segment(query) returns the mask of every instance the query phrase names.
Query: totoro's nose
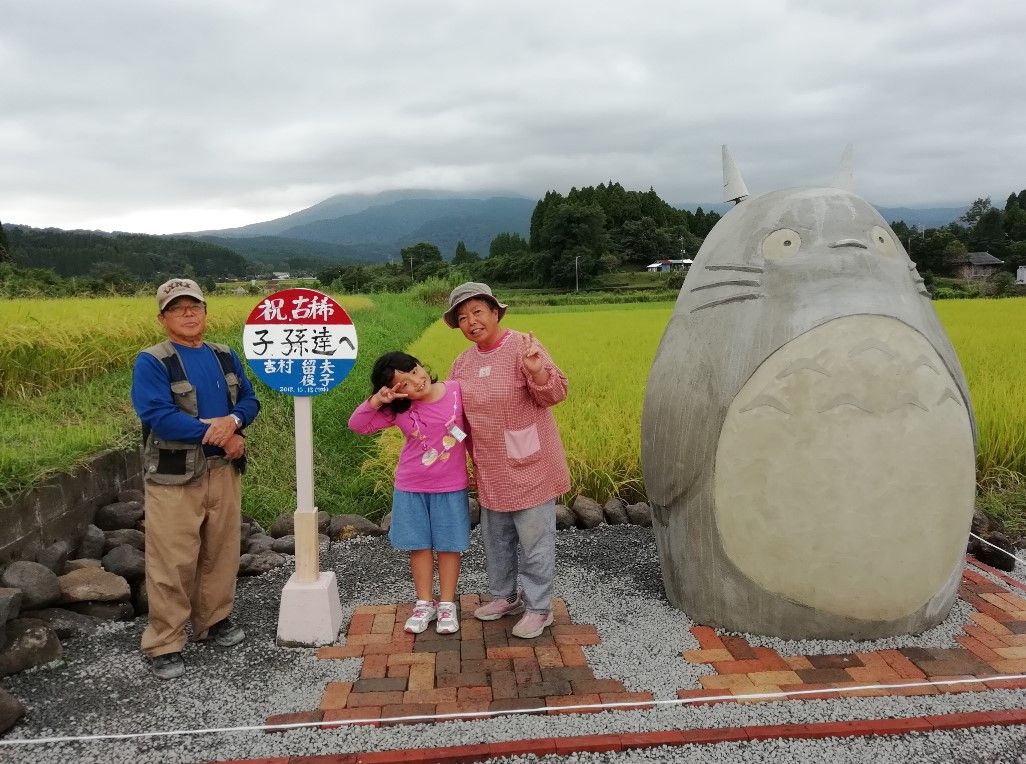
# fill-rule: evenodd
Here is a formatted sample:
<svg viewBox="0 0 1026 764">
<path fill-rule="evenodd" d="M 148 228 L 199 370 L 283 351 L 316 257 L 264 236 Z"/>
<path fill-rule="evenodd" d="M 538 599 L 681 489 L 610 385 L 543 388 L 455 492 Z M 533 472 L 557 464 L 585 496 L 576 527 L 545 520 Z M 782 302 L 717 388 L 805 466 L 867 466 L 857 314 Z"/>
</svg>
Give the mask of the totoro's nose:
<svg viewBox="0 0 1026 764">
<path fill-rule="evenodd" d="M 850 238 L 848 239 L 841 239 L 827 245 L 831 248 L 852 247 L 864 249 L 868 249 L 867 244 L 862 241 L 857 239 Z"/>
</svg>

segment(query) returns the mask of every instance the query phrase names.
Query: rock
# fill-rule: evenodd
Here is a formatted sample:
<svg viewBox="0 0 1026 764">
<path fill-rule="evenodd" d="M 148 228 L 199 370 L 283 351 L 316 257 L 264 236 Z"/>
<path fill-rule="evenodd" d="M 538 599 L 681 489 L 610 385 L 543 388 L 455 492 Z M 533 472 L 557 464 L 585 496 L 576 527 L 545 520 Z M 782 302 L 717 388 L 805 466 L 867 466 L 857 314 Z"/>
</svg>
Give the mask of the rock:
<svg viewBox="0 0 1026 764">
<path fill-rule="evenodd" d="M 133 529 L 119 529 L 105 533 L 105 542 L 104 553 L 106 554 L 116 547 L 125 544 L 129 545 L 140 551 L 145 551 L 145 534 L 139 530 Z"/>
<path fill-rule="evenodd" d="M 20 589 L 22 593 L 22 608 L 27 610 L 45 607 L 58 601 L 61 593 L 57 575 L 47 567 L 38 563 L 29 561 L 11 562 L 0 577 L 0 582 L 3 586 Z"/>
<path fill-rule="evenodd" d="M 92 601 L 105 601 L 116 602 L 127 601 L 131 594 L 129 583 L 123 577 L 99 568 L 83 568 L 64 575 L 58 578 L 61 595 L 60 599 L 64 603 L 74 603 Z"/>
<path fill-rule="evenodd" d="M 134 608 L 131 602 L 89 601 L 71 603 L 67 607 L 77 613 L 108 621 L 132 621 L 135 616 Z"/>
<path fill-rule="evenodd" d="M 145 578 L 133 583 L 132 596 L 132 602 L 136 615 L 148 614 L 148 596 Z"/>
<path fill-rule="evenodd" d="M 64 574 L 87 567 L 101 568 L 101 561 L 97 559 L 77 559 L 75 560 L 70 560 L 65 564 L 63 572 Z"/>
<path fill-rule="evenodd" d="M 97 510 L 94 522 L 96 526 L 105 531 L 135 528 L 137 523 L 142 519 L 144 513 L 142 505 L 135 501 L 113 503 Z"/>
<path fill-rule="evenodd" d="M 274 539 L 271 545 L 270 549 L 276 553 L 294 555 L 295 553 L 295 536 L 291 535 L 287 535 L 277 539 Z"/>
<path fill-rule="evenodd" d="M 102 566 L 107 571 L 121 577 L 130 582 L 137 581 L 145 577 L 145 557 L 143 552 L 128 544 L 122 544 L 109 551 L 102 559 Z"/>
<path fill-rule="evenodd" d="M 649 527 L 652 525 L 652 519 L 651 510 L 648 504 L 644 502 L 628 505 L 626 511 L 631 524 Z"/>
<path fill-rule="evenodd" d="M 287 535 L 294 535 L 294 520 L 293 513 L 287 513 L 279 516 L 273 521 L 267 533 L 274 538 L 280 538 Z"/>
<path fill-rule="evenodd" d="M 325 511 L 319 511 L 317 514 L 318 533 L 327 533 L 329 529 L 332 517 Z"/>
<path fill-rule="evenodd" d="M 60 643 L 55 632 L 46 622 L 32 618 L 18 618 L 7 623 L 8 643 L 0 653 L 0 676 L 5 676 L 20 672 L 30 668 L 47 664 L 59 659 L 62 655 Z"/>
<path fill-rule="evenodd" d="M 88 636 L 94 633 L 100 622 L 99 619 L 85 615 L 63 608 L 46 608 L 32 612 L 32 617 L 45 622 L 54 630 L 60 640 L 67 640 L 82 636 Z"/>
<path fill-rule="evenodd" d="M 85 534 L 79 545 L 75 555 L 79 559 L 99 559 L 105 552 L 105 543 L 106 539 L 103 531 L 95 525 L 89 525 L 86 529 Z"/>
<path fill-rule="evenodd" d="M 21 590 L 17 588 L 2 587 L 0 590 L 0 625 L 19 616 L 23 599 L 23 594 Z"/>
<path fill-rule="evenodd" d="M 609 499 L 602 507 L 604 516 L 606 521 L 609 525 L 614 525 L 629 524 L 629 519 L 623 501 L 615 497 Z"/>
<path fill-rule="evenodd" d="M 0 688 L 0 735 L 2 735 L 16 723 L 25 712 L 25 707 L 19 700 L 2 688 Z"/>
<path fill-rule="evenodd" d="M 379 524 L 379 526 L 384 533 L 386 534 L 390 531 L 392 519 L 392 513 L 388 511 L 383 517 Z"/>
<path fill-rule="evenodd" d="M 266 532 L 259 523 L 255 520 L 249 520 L 250 528 L 249 535 L 261 534 L 265 534 Z"/>
<path fill-rule="evenodd" d="M 1003 571 L 1010 572 L 1014 569 L 1016 560 L 1011 556 L 1016 553 L 1015 546 L 1009 537 L 1003 533 L 996 531 L 991 531 L 984 536 L 985 540 L 998 547 L 997 549 L 990 545 L 977 542 L 977 550 L 972 552 L 977 559 L 986 564 Z"/>
<path fill-rule="evenodd" d="M 322 533 L 318 535 L 318 543 L 320 552 L 323 553 L 327 551 L 330 547 L 331 541 L 330 537 Z"/>
<path fill-rule="evenodd" d="M 58 575 L 62 573 L 65 564 L 69 558 L 71 551 L 70 545 L 65 540 L 59 540 L 54 543 L 38 551 L 36 557 L 36 561 L 48 568 L 53 572 Z"/>
<path fill-rule="evenodd" d="M 566 506 L 558 503 L 555 508 L 557 530 L 564 530 L 576 526 L 576 517 L 572 511 Z"/>
<path fill-rule="evenodd" d="M 122 489 L 117 496 L 117 502 L 136 502 L 144 505 L 145 497 L 144 491 L 139 489 Z"/>
<path fill-rule="evenodd" d="M 276 540 L 275 538 L 265 534 L 258 534 L 247 537 L 244 541 L 245 552 L 252 554 L 257 554 L 261 552 L 271 550 Z"/>
<path fill-rule="evenodd" d="M 579 495 L 575 500 L 572 507 L 573 512 L 576 517 L 577 525 L 582 528 L 589 529 L 595 528 L 603 522 L 604 518 L 602 507 L 594 500 L 588 497 Z"/>
<path fill-rule="evenodd" d="M 329 537 L 334 540 L 343 540 L 360 535 L 377 536 L 385 533 L 380 526 L 362 516 L 353 514 L 343 514 L 332 517 L 328 530 Z"/>
<path fill-rule="evenodd" d="M 471 527 L 472 528 L 476 527 L 480 522 L 481 510 L 479 501 L 475 498 L 471 497 L 469 500 L 469 507 Z"/>
<path fill-rule="evenodd" d="M 272 551 L 267 551 L 256 554 L 245 554 L 240 557 L 239 570 L 238 576 L 252 576 L 261 575 L 273 569 L 283 565 L 287 562 L 282 555 Z"/>
<path fill-rule="evenodd" d="M 987 532 L 991 529 L 991 519 L 985 513 L 977 508 L 974 512 L 971 524 L 971 532 L 980 536 L 985 536 Z"/>
</svg>

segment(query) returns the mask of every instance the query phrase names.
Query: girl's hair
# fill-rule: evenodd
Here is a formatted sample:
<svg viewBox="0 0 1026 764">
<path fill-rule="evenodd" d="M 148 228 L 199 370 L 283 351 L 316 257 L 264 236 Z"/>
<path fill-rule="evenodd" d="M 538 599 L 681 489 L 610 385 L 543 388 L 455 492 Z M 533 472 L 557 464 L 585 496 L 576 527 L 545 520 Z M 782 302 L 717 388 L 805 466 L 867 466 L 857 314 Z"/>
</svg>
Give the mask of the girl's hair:
<svg viewBox="0 0 1026 764">
<path fill-rule="evenodd" d="M 383 387 L 392 385 L 394 377 L 396 371 L 409 373 L 418 365 L 424 367 L 427 372 L 432 383 L 437 382 L 437 378 L 416 358 L 408 354 L 398 351 L 394 351 L 383 354 L 375 361 L 371 373 L 372 395 Z M 409 409 L 413 402 L 408 399 L 399 398 L 382 407 L 396 414 L 401 413 Z"/>
</svg>

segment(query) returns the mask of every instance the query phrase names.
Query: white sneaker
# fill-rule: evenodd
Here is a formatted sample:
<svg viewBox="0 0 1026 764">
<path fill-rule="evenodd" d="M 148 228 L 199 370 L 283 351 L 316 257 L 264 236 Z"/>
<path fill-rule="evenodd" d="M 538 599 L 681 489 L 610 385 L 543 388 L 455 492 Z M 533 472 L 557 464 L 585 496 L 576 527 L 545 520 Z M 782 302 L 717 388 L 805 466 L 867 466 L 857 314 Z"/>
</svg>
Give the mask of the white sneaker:
<svg viewBox="0 0 1026 764">
<path fill-rule="evenodd" d="M 431 601 L 417 600 L 411 616 L 405 623 L 404 628 L 405 632 L 418 634 L 424 632 L 430 623 L 436 619 L 438 612 L 435 602 Z"/>
<path fill-rule="evenodd" d="M 449 634 L 456 633 L 460 628 L 457 616 L 455 602 L 438 602 L 437 613 L 436 632 L 440 634 Z"/>
</svg>

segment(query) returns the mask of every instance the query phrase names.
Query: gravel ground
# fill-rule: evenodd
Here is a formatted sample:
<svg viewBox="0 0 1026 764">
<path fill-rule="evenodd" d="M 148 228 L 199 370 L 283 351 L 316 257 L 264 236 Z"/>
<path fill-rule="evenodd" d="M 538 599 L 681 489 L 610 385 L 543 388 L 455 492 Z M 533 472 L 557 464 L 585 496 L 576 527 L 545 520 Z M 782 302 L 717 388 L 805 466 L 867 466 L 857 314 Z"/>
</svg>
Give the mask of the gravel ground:
<svg viewBox="0 0 1026 764">
<path fill-rule="evenodd" d="M 327 681 L 353 681 L 358 675 L 359 660 L 316 661 L 312 650 L 279 648 L 274 643 L 279 597 L 291 567 L 240 582 L 236 617 L 248 629 L 248 641 L 230 650 L 191 644 L 185 652 L 189 672 L 181 680 L 161 682 L 150 675 L 137 649 L 143 621 L 110 625 L 92 639 L 66 642 L 64 662 L 4 679 L 4 687 L 25 702 L 29 712 L 4 740 L 259 725 L 268 714 L 315 709 Z M 705 706 L 665 706 L 650 710 L 550 717 L 518 715 L 486 720 L 379 728 L 349 727 L 331 731 L 301 729 L 275 734 L 250 731 L 0 747 L 0 759 L 6 762 L 123 762 L 137 764 L 428 747 L 530 738 L 683 728 L 795 723 L 902 716 L 1024 707 L 1026 691 L 1003 690 L 934 696 L 862 698 Z M 602 526 L 597 530 L 559 533 L 557 594 L 566 600 L 575 622 L 597 624 L 603 643 L 586 649 L 596 676 L 622 679 L 629 690 L 654 692 L 658 699 L 674 699 L 677 689 L 694 686 L 707 667 L 686 665 L 679 653 L 699 646 L 687 630 L 693 624 L 664 600 L 651 528 Z M 810 741 L 771 741 L 611 754 L 580 754 L 561 761 L 763 761 L 824 759 L 830 761 L 1026 761 L 1026 728 L 1014 727 L 892 737 Z M 362 538 L 334 545 L 321 557 L 321 568 L 336 570 L 346 618 L 356 605 L 392 603 L 413 597 L 405 558 L 389 548 L 385 538 Z M 946 622 L 921 637 L 858 644 L 858 650 L 890 646 L 955 646 L 950 639 L 967 617 L 965 608 L 956 608 Z M 475 530 L 472 548 L 465 556 L 461 592 L 486 591 L 480 542 Z M 757 643 L 799 653 L 851 651 L 856 643 L 761 640 Z M 1020 564 L 1013 575 L 1026 581 L 1026 572 Z"/>
</svg>

